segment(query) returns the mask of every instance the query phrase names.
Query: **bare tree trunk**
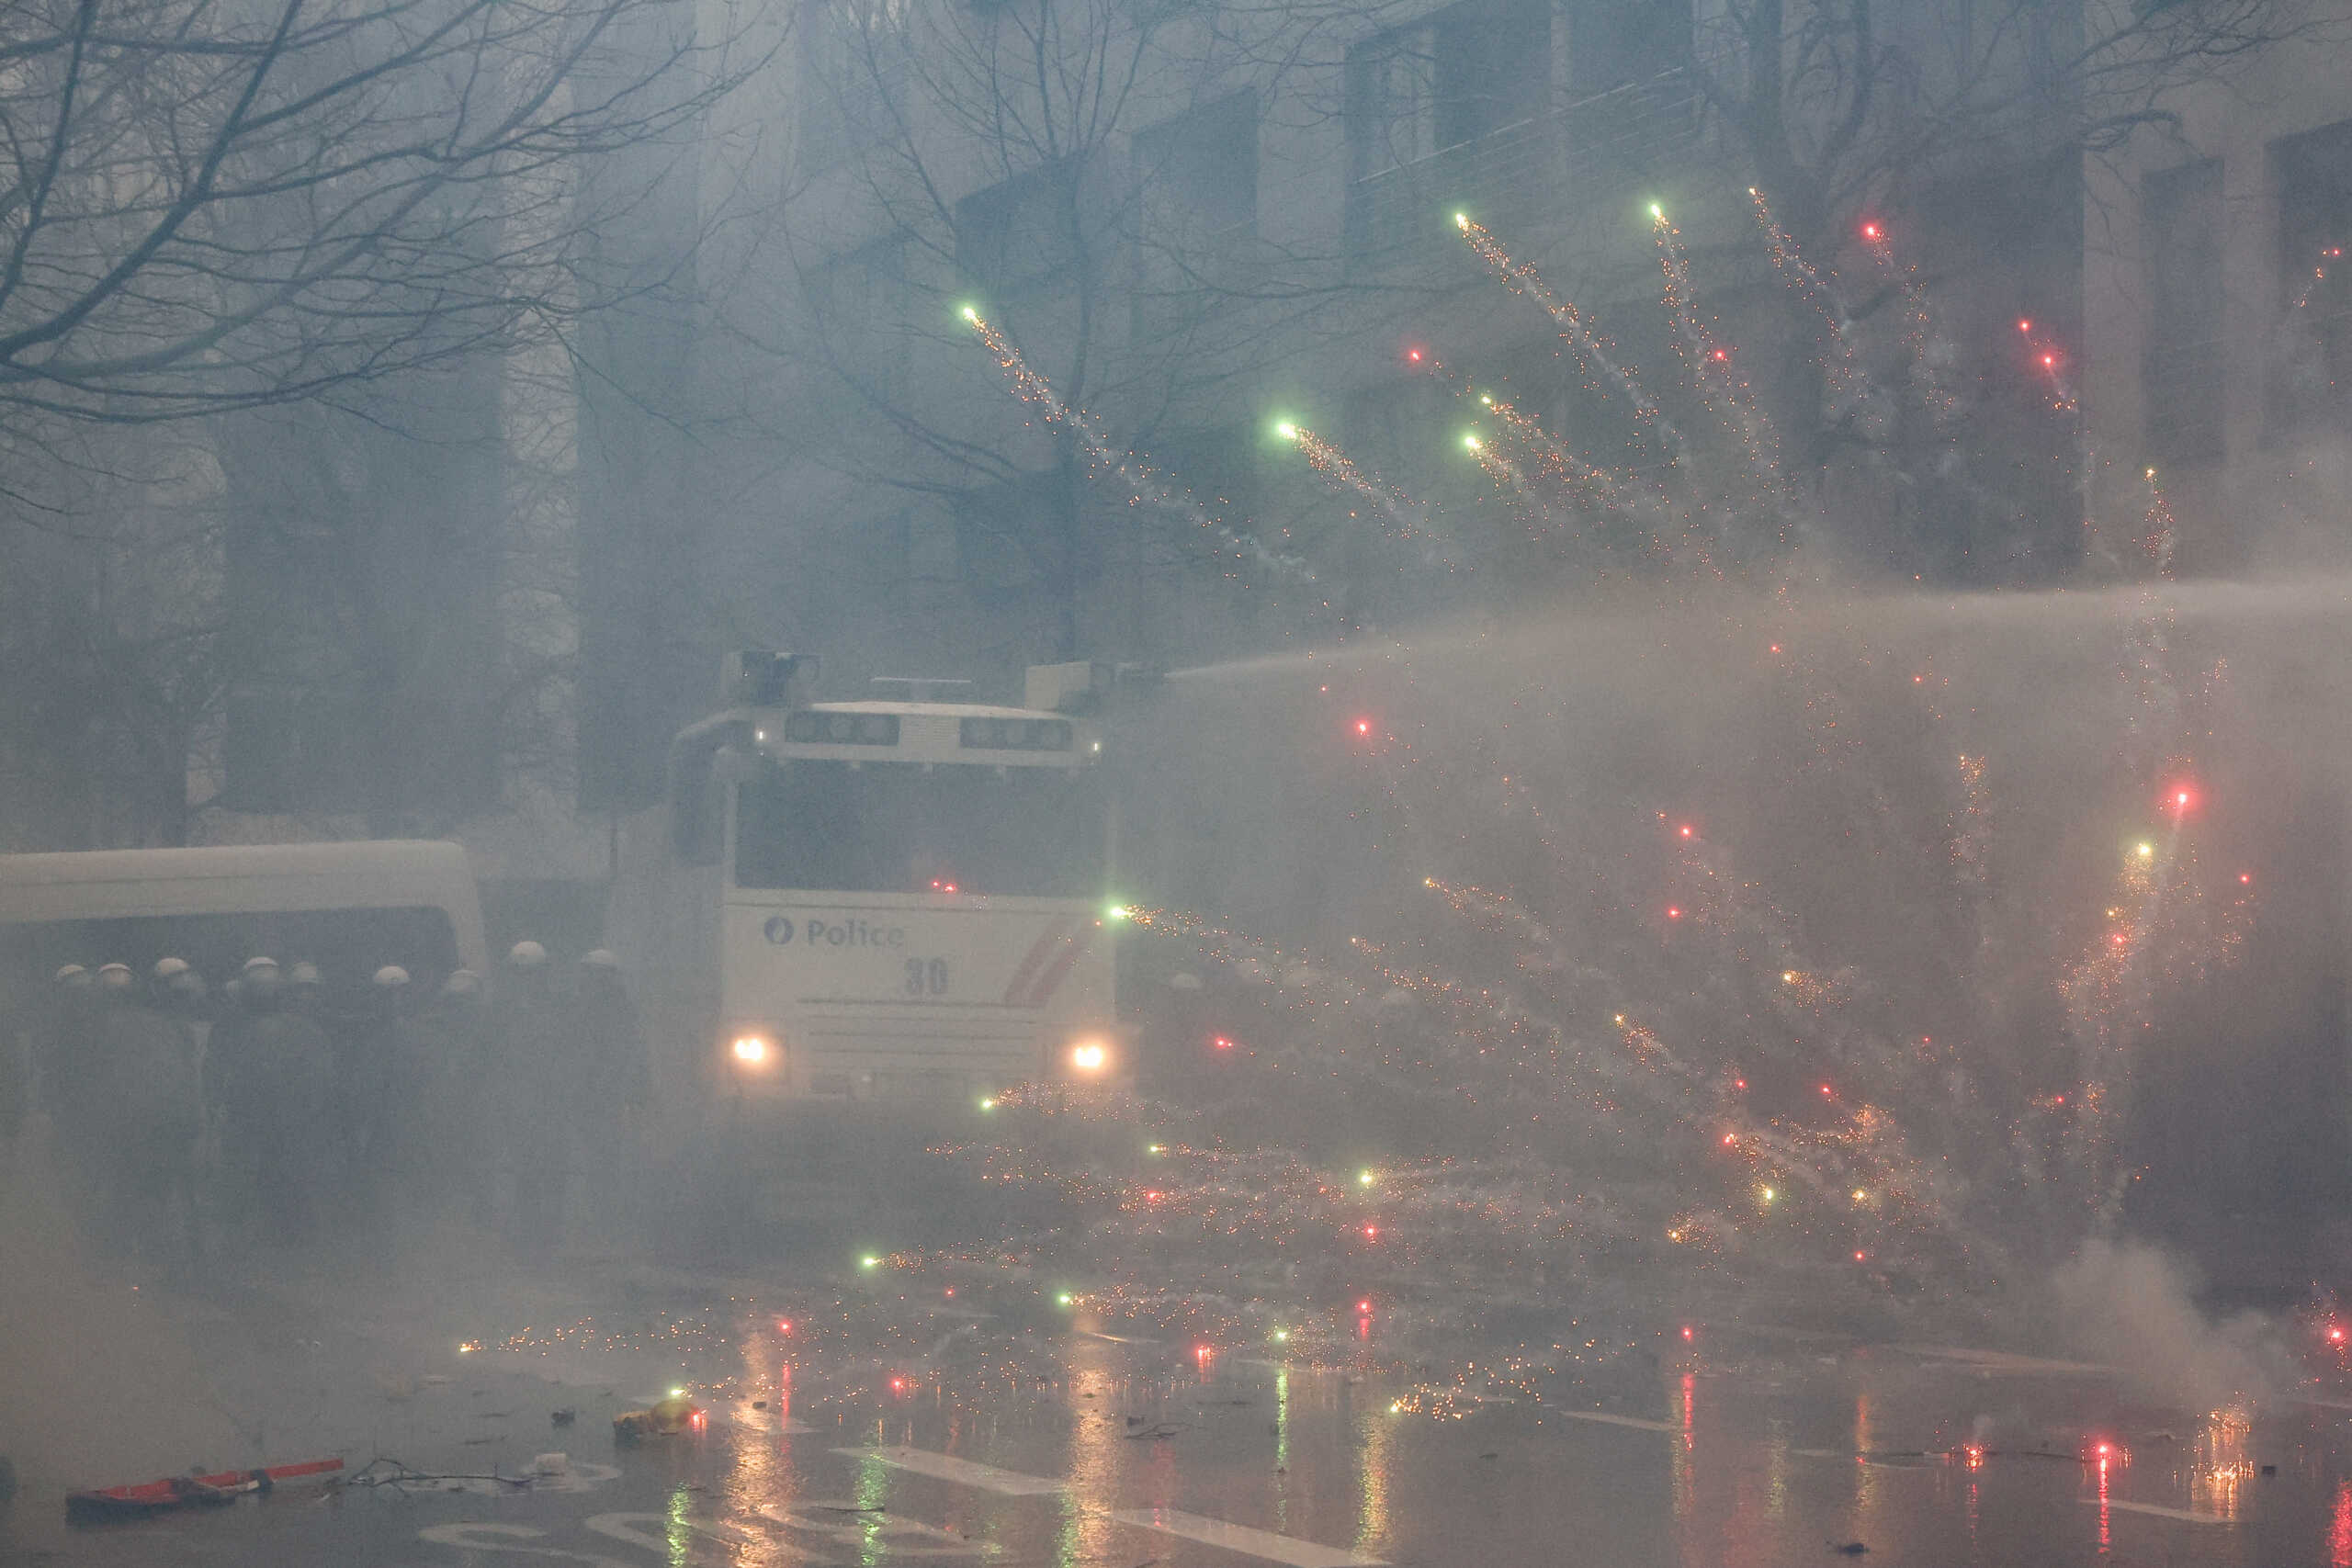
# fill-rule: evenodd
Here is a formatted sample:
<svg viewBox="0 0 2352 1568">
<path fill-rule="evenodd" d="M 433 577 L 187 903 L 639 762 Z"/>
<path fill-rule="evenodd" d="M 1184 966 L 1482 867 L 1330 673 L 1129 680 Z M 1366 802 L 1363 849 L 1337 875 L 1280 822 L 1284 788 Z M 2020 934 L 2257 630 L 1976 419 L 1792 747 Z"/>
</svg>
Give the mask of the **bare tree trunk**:
<svg viewBox="0 0 2352 1568">
<path fill-rule="evenodd" d="M 587 168 L 580 196 L 588 254 L 582 303 L 594 311 L 581 334 L 575 384 L 578 400 L 579 806 L 585 811 L 629 810 L 660 798 L 668 741 L 706 703 L 717 670 L 704 613 L 705 532 L 690 479 L 692 455 L 685 433 L 693 361 L 694 242 L 698 230 L 697 125 L 601 156 Z M 639 17 L 613 51 L 617 58 L 679 48 L 692 37 L 692 11 L 682 6 L 674 18 Z"/>
</svg>

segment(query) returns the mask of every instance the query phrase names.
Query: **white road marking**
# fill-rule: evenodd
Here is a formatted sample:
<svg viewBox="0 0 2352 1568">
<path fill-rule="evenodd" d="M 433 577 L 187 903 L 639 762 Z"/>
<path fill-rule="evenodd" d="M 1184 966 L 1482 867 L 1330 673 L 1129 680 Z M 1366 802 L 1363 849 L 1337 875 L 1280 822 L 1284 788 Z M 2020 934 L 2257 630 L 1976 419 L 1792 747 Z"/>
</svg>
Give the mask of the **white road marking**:
<svg viewBox="0 0 2352 1568">
<path fill-rule="evenodd" d="M 1287 1536 L 1168 1508 L 1107 1511 L 1081 1507 L 1082 1513 L 1138 1528 L 1171 1535 L 1298 1568 L 1385 1568 L 1381 1560 Z M 1069 1482 L 1023 1474 L 904 1446 L 841 1450 L 833 1451 L 850 1458 L 877 1460 L 891 1466 L 1007 1495 L 1060 1495 L 1069 1493 Z"/>
<path fill-rule="evenodd" d="M 467 1476 L 410 1483 L 411 1492 L 509 1496 L 525 1490 L 534 1493 L 583 1493 L 616 1479 L 621 1472 L 616 1467 L 571 1459 L 562 1473 L 512 1476 L 503 1479 L 477 1476 Z M 517 1480 L 527 1480 L 527 1487 L 515 1485 Z"/>
<path fill-rule="evenodd" d="M 1170 1535 L 1298 1568 L 1381 1568 L 1380 1560 L 1297 1539 L 1172 1509 L 1158 1509 L 1114 1511 L 1106 1516 L 1114 1521 Z"/>
<path fill-rule="evenodd" d="M 419 1531 L 420 1540 L 471 1552 L 513 1553 L 587 1563 L 594 1568 L 635 1568 L 632 1564 L 606 1557 L 522 1543 L 545 1538 L 547 1531 L 531 1526 L 472 1521 L 430 1526 Z"/>
<path fill-rule="evenodd" d="M 728 1519 L 673 1518 L 665 1514 L 618 1512 L 596 1515 L 584 1521 L 586 1529 L 607 1538 L 646 1549 L 673 1565 L 683 1562 L 730 1565 L 744 1562 L 747 1550 L 762 1562 L 804 1563 L 812 1568 L 833 1568 L 834 1560 L 820 1556 L 799 1545 Z M 710 1544 L 699 1546 L 676 1535 L 681 1527 L 692 1536 L 702 1537 Z"/>
<path fill-rule="evenodd" d="M 1017 1473 L 945 1455 L 903 1446 L 838 1450 L 832 1451 L 847 1457 L 877 1460 L 893 1467 L 1006 1495 L 1059 1495 L 1068 1489 L 1065 1482 Z"/>
<path fill-rule="evenodd" d="M 1619 1426 L 1652 1431 L 1670 1433 L 1684 1430 L 1681 1427 L 1673 1423 L 1599 1412 L 1559 1410 L 1555 1414 L 1568 1418 Z"/>
<path fill-rule="evenodd" d="M 1001 1550 L 993 1543 L 971 1541 L 944 1529 L 844 1501 L 810 1499 L 790 1509 L 776 1504 L 761 1505 L 756 1511 L 764 1517 L 786 1529 L 811 1533 L 855 1549 L 861 1559 L 878 1555 L 916 1558 L 974 1557 L 991 1555 Z"/>
<path fill-rule="evenodd" d="M 2207 1525 L 2221 1526 L 2232 1525 L 2240 1522 L 2233 1517 L 2144 1503 L 2091 1497 L 2078 1498 L 2084 1505 L 2151 1515 Z"/>
</svg>

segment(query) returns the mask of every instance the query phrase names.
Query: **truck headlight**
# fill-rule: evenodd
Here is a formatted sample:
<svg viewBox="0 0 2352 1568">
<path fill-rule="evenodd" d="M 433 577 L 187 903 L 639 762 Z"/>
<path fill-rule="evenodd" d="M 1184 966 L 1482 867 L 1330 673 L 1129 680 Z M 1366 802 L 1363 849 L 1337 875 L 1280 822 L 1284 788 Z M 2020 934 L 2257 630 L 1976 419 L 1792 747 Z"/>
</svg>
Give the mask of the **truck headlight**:
<svg viewBox="0 0 2352 1568">
<path fill-rule="evenodd" d="M 766 1034 L 753 1031 L 746 1031 L 736 1035 L 731 1043 L 731 1053 L 738 1066 L 752 1071 L 764 1068 L 776 1057 L 775 1044 Z"/>
<path fill-rule="evenodd" d="M 1088 1037 L 1075 1043 L 1069 1053 L 1069 1062 L 1073 1070 L 1081 1075 L 1096 1076 L 1103 1072 L 1110 1061 L 1110 1052 L 1105 1043 L 1098 1038 Z"/>
</svg>

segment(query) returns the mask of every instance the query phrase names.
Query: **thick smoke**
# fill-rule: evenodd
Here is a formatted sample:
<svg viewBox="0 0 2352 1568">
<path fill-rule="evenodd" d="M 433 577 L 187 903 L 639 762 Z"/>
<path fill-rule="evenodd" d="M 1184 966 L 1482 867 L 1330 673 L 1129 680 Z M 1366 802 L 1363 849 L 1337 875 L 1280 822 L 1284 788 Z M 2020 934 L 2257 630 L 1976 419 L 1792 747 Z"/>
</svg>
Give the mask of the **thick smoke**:
<svg viewBox="0 0 2352 1568">
<path fill-rule="evenodd" d="M 2064 1343 L 2075 1353 L 2117 1371 L 2133 1393 L 2179 1409 L 2215 1410 L 2262 1403 L 2293 1380 L 2290 1362 L 2273 1319 L 2254 1311 L 2216 1318 L 2198 1307 L 2195 1276 L 2178 1258 L 2143 1243 L 2094 1239 L 2054 1272 L 2051 1284 Z"/>
</svg>

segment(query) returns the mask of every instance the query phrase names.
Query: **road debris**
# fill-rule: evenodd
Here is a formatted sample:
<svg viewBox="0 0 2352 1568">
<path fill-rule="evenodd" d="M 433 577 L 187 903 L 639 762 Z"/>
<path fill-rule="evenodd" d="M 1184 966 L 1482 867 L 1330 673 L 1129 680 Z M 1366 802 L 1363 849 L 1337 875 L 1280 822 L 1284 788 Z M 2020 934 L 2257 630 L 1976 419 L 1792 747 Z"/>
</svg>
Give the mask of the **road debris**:
<svg viewBox="0 0 2352 1568">
<path fill-rule="evenodd" d="M 339 1482 L 342 1485 L 354 1488 L 390 1487 L 401 1491 L 413 1486 L 442 1486 L 451 1483 L 489 1482 L 520 1490 L 529 1488 L 537 1478 L 532 1475 L 511 1476 L 499 1472 L 443 1472 L 414 1470 L 397 1459 L 379 1458 Z"/>
<path fill-rule="evenodd" d="M 343 1470 L 344 1461 L 339 1457 L 271 1467 L 163 1478 L 156 1481 L 68 1493 L 65 1502 L 68 1523 L 87 1524 L 138 1518 L 189 1506 L 225 1506 L 246 1493 L 267 1493 L 282 1483 L 329 1478 Z"/>
</svg>

